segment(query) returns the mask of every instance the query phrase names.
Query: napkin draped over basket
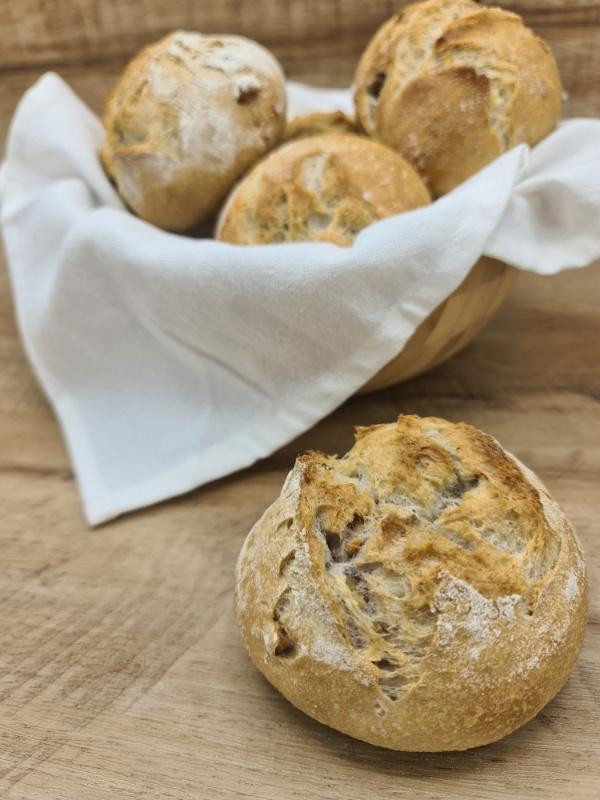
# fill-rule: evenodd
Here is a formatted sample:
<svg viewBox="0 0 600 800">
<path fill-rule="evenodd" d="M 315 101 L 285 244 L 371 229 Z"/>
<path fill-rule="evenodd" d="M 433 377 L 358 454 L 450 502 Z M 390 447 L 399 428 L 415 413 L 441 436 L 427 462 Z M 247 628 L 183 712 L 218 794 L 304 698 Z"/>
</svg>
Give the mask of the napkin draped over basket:
<svg viewBox="0 0 600 800">
<path fill-rule="evenodd" d="M 422 321 L 461 284 L 481 255 L 545 275 L 588 264 L 600 256 L 600 120 L 568 120 L 533 150 L 519 145 L 455 190 L 427 207 L 380 221 L 361 232 L 351 248 L 309 243 L 241 247 L 165 233 L 126 211 L 96 157 L 103 138 L 102 125 L 59 77 L 48 73 L 24 96 L 12 122 L 2 175 L 1 218 L 19 325 L 31 363 L 61 423 L 82 494 L 88 521 L 93 524 L 185 491 L 246 466 L 267 455 L 321 419 L 361 387 L 398 354 Z M 349 107 L 350 94 L 289 85 L 291 113 Z"/>
</svg>

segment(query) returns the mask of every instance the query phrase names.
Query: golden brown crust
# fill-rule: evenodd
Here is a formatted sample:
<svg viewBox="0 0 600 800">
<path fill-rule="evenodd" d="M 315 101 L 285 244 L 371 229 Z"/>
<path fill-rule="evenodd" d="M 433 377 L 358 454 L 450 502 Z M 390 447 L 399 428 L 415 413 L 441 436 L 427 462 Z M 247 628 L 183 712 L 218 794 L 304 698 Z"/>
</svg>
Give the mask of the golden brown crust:
<svg viewBox="0 0 600 800">
<path fill-rule="evenodd" d="M 323 134 L 328 133 L 356 133 L 357 129 L 354 121 L 341 111 L 335 111 L 333 112 L 317 112 L 295 117 L 287 123 L 286 129 L 284 134 L 283 141 L 290 141 L 294 139 Z"/>
<path fill-rule="evenodd" d="M 498 8 L 483 8 L 471 0 L 427 0 L 409 6 L 382 26 L 366 49 L 357 67 L 354 95 L 358 120 L 367 132 L 405 155 L 421 172 L 434 196 L 445 193 L 506 150 L 522 142 L 533 145 L 554 129 L 561 112 L 561 85 L 555 61 L 548 46 L 523 24 L 519 16 Z"/>
<path fill-rule="evenodd" d="M 427 190 L 415 170 L 399 155 L 381 144 L 356 135 L 331 133 L 291 141 L 279 148 L 254 167 L 233 191 L 222 212 L 217 226 L 216 237 L 224 241 L 240 244 L 266 243 L 280 241 L 329 241 L 341 245 L 350 245 L 360 230 L 379 219 L 427 204 L 430 200 Z"/>
<path fill-rule="evenodd" d="M 237 36 L 213 36 L 177 31 L 141 51 L 128 65 L 108 101 L 104 119 L 106 139 L 101 155 L 103 165 L 129 207 L 143 218 L 165 229 L 181 231 L 198 224 L 214 212 L 236 179 L 255 161 L 280 140 L 284 130 L 286 105 L 284 77 L 279 64 L 269 52 L 253 41 Z"/>
<path fill-rule="evenodd" d="M 395 749 L 425 751 L 464 749 L 495 741 L 529 720 L 565 683 L 580 650 L 586 621 L 587 581 L 581 552 L 570 524 L 536 477 L 488 436 L 466 425 L 406 416 L 394 424 L 358 429 L 355 447 L 341 459 L 310 452 L 299 458 L 279 497 L 249 533 L 238 562 L 236 589 L 237 612 L 245 643 L 256 666 L 294 705 L 327 725 L 374 744 Z"/>
</svg>

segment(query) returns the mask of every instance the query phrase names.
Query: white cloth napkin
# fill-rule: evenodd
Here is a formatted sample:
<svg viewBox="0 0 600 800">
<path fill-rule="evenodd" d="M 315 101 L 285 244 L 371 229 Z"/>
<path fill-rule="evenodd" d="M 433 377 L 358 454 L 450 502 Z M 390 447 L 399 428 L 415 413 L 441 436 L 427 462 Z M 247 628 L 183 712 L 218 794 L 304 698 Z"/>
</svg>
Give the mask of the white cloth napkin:
<svg viewBox="0 0 600 800">
<path fill-rule="evenodd" d="M 543 275 L 586 264 L 600 256 L 600 120 L 569 120 L 530 153 L 524 145 L 512 150 L 434 205 L 378 222 L 363 231 L 351 248 L 305 243 L 242 247 L 166 233 L 127 213 L 101 168 L 96 154 L 103 138 L 100 123 L 58 76 L 48 73 L 22 99 L 10 129 L 3 177 L 1 218 L 20 330 L 33 367 L 60 420 L 91 525 L 179 493 L 242 468 L 267 455 L 332 411 L 397 354 L 419 323 L 458 286 L 482 252 Z M 290 85 L 292 111 L 349 107 L 349 94 Z"/>
</svg>

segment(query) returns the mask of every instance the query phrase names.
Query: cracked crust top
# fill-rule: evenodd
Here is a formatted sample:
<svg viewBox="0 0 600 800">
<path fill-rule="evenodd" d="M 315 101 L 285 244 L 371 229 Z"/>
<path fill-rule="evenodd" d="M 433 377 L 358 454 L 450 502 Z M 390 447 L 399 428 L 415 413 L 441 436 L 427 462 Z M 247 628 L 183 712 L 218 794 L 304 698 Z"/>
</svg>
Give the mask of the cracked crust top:
<svg viewBox="0 0 600 800">
<path fill-rule="evenodd" d="M 587 581 L 580 548 L 568 520 L 536 477 L 490 437 L 467 425 L 404 415 L 395 423 L 358 429 L 355 446 L 342 458 L 309 452 L 298 459 L 279 497 L 251 530 L 238 560 L 236 597 L 238 614 L 245 643 L 256 666 L 293 704 L 325 724 L 374 744 L 395 749 L 429 751 L 466 749 L 499 739 L 530 719 L 564 685 L 580 650 L 586 619 Z"/>
<path fill-rule="evenodd" d="M 377 220 L 428 204 L 431 198 L 421 178 L 407 161 L 388 147 L 362 136 L 335 132 L 295 139 L 281 146 L 256 165 L 234 189 L 223 209 L 217 227 L 216 238 L 235 244 L 261 244 L 286 241 L 328 241 L 344 246 L 351 245 L 359 231 Z"/>
<path fill-rule="evenodd" d="M 426 0 L 406 7 L 382 26 L 368 45 L 358 65 L 355 77 L 354 96 L 358 120 L 366 132 L 402 153 L 420 171 L 434 197 L 446 193 L 505 151 L 520 143 L 535 144 L 554 129 L 561 113 L 561 84 L 555 60 L 547 44 L 524 25 L 520 16 L 498 8 L 482 7 L 472 0 Z"/>
</svg>

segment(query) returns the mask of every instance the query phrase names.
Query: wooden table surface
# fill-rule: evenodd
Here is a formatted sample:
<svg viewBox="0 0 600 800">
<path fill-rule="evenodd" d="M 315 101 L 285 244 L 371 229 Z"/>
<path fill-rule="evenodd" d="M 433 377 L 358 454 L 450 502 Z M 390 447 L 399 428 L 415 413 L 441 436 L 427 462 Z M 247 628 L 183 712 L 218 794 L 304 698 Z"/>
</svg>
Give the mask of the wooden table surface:
<svg viewBox="0 0 600 800">
<path fill-rule="evenodd" d="M 350 400 L 318 426 L 255 467 L 171 501 L 92 530 L 85 526 L 69 462 L 57 424 L 29 369 L 17 336 L 5 268 L 0 273 L 0 797 L 12 800 L 184 799 L 325 800 L 410 797 L 419 799 L 600 798 L 600 367 L 600 265 L 550 278 L 521 274 L 499 315 L 468 349 L 427 375 L 385 392 Z M 341 453 L 351 445 L 353 425 L 393 420 L 401 411 L 467 421 L 491 433 L 541 475 L 576 526 L 586 554 L 592 586 L 588 632 L 581 658 L 565 689 L 534 720 L 501 742 L 461 754 L 417 755 L 382 751 L 327 729 L 296 711 L 262 679 L 245 656 L 232 609 L 233 572 L 238 550 L 250 526 L 276 496 L 297 452 L 310 447 Z M 11 4 L 0 88 L 0 137 L 21 92 L 52 62 L 96 110 L 123 62 L 124 46 L 114 8 L 133 4 L 106 4 L 102 20 L 99 1 L 52 3 L 54 30 L 70 44 L 55 53 L 48 28 L 26 28 L 17 11 L 40 3 Z M 582 70 L 599 66 L 600 4 L 571 2 L 572 17 L 558 0 L 524 5 L 556 45 L 571 96 L 571 113 L 600 113 L 600 86 L 583 80 Z M 343 82 L 368 32 L 361 18 L 336 39 L 334 62 L 323 46 L 317 57 L 285 39 L 286 20 L 275 15 L 273 38 L 293 75 L 324 82 Z M 148 7 L 170 8 L 168 20 L 146 14 L 138 45 L 167 28 L 185 24 L 170 6 L 147 1 Z M 107 58 L 89 58 L 90 35 L 106 48 L 101 33 L 109 25 Z M 86 25 L 60 18 L 61 11 L 89 9 Z M 596 42 L 585 61 L 576 40 Z M 329 2 L 312 2 L 313 11 L 327 18 Z M 385 17 L 392 3 L 374 3 L 375 16 Z M 80 39 L 63 34 L 67 26 L 82 32 Z M 310 11 L 310 1 L 294 4 Z"/>
</svg>

